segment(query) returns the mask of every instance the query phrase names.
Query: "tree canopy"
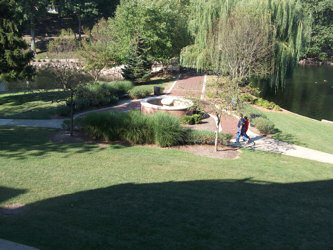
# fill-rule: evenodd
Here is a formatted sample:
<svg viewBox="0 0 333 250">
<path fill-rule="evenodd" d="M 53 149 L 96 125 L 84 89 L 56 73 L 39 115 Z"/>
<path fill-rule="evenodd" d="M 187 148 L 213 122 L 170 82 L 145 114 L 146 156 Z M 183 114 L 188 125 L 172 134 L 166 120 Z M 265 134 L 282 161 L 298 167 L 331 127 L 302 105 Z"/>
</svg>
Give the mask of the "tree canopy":
<svg viewBox="0 0 333 250">
<path fill-rule="evenodd" d="M 145 40 L 150 48 L 150 53 L 153 59 L 164 63 L 174 56 L 178 56 L 182 48 L 189 43 L 189 35 L 186 27 L 188 6 L 189 0 L 180 0 L 176 1 L 172 0 L 166 0 L 162 1 L 158 0 L 121 0 L 119 5 L 115 13 L 115 17 L 110 20 L 110 33 L 118 42 L 119 57 L 123 62 L 130 50 L 130 45 L 136 34 L 137 30 L 140 30 L 142 38 Z"/>
<path fill-rule="evenodd" d="M 302 55 L 310 40 L 310 20 L 304 11 L 301 2 L 297 0 L 209 0 L 205 1 L 197 0 L 191 0 L 189 19 L 189 30 L 194 38 L 194 43 L 184 48 L 181 54 L 181 63 L 185 66 L 193 67 L 200 69 L 217 71 L 219 63 L 219 57 L 217 57 L 215 46 L 211 46 L 214 34 L 219 31 L 214 28 L 218 22 L 226 23 L 232 12 L 235 8 L 244 9 L 256 16 L 264 19 L 268 15 L 268 19 L 267 29 L 272 28 L 271 36 L 266 37 L 272 45 L 272 83 L 278 85 L 283 84 L 286 76 L 292 69 Z"/>
</svg>

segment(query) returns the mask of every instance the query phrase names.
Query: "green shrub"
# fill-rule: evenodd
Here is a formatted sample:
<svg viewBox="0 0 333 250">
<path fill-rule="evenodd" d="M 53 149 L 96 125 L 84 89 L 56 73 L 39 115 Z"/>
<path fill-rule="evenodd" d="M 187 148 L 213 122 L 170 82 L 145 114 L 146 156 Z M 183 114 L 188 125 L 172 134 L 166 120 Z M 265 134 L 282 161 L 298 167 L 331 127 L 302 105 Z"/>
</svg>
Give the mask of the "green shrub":
<svg viewBox="0 0 333 250">
<path fill-rule="evenodd" d="M 62 105 L 57 108 L 57 113 L 62 116 L 65 116 L 66 117 L 70 115 L 71 111 L 71 110 L 70 106 L 64 105 Z"/>
<path fill-rule="evenodd" d="M 271 121 L 266 118 L 262 117 L 256 117 L 258 118 L 254 118 L 251 123 L 262 133 L 264 134 L 268 134 L 272 133 L 274 129 L 274 125 Z"/>
<path fill-rule="evenodd" d="M 318 59 L 321 61 L 326 61 L 327 59 L 327 53 L 323 52 L 320 52 L 318 55 Z"/>
<path fill-rule="evenodd" d="M 187 130 L 184 142 L 186 144 L 207 144 L 211 145 L 215 144 L 215 136 L 216 136 L 215 132 L 210 131 L 198 130 Z M 231 141 L 232 135 L 227 133 L 219 133 L 218 142 L 219 144 L 226 145 Z"/>
<path fill-rule="evenodd" d="M 139 112 L 141 111 L 130 111 L 128 113 L 130 121 L 123 135 L 123 139 L 133 144 L 153 144 L 154 142 L 154 125 L 150 116 L 144 115 Z"/>
<path fill-rule="evenodd" d="M 146 97 L 152 94 L 153 92 L 153 87 L 151 86 L 146 86 L 142 85 L 144 86 L 137 86 L 131 89 L 128 93 L 130 97 L 134 99 L 138 99 Z"/>
<path fill-rule="evenodd" d="M 77 109 L 81 110 L 91 106 L 101 106 L 116 103 L 119 99 L 119 97 L 125 93 L 129 87 L 130 89 L 131 83 L 127 82 L 123 81 L 125 82 L 107 83 L 102 82 L 92 83 L 80 87 L 77 91 L 75 96 L 75 100 L 77 105 Z"/>
<path fill-rule="evenodd" d="M 245 102 L 249 102 L 253 103 L 256 98 L 254 97 L 250 94 L 241 94 L 239 98 L 241 101 Z"/>
<path fill-rule="evenodd" d="M 281 111 L 281 110 L 280 106 L 275 104 L 273 108 L 274 111 Z"/>
<path fill-rule="evenodd" d="M 33 82 L 32 83 L 33 88 L 36 89 L 55 89 L 59 88 L 59 84 L 54 80 L 54 72 L 51 70 L 53 69 L 42 69 L 38 70 L 35 78 Z"/>
<path fill-rule="evenodd" d="M 253 103 L 258 106 L 260 106 L 267 109 L 272 109 L 277 105 L 273 102 L 270 102 L 261 98 L 257 98 L 259 99 L 254 99 Z"/>
<path fill-rule="evenodd" d="M 191 125 L 198 124 L 200 123 L 202 119 L 202 115 L 200 114 L 196 114 L 189 116 L 187 115 L 183 116 L 180 118 L 180 122 L 183 124 L 187 124 Z"/>
</svg>

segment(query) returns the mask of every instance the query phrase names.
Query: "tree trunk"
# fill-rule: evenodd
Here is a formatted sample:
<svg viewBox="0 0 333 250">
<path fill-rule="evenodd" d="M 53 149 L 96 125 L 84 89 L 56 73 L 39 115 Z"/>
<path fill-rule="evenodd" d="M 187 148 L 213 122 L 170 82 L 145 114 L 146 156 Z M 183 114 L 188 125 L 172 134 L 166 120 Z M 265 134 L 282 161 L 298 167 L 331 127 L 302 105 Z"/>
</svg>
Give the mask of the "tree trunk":
<svg viewBox="0 0 333 250">
<path fill-rule="evenodd" d="M 73 92 L 71 89 L 71 94 L 70 98 L 71 102 L 71 121 L 70 132 L 70 136 L 73 136 L 74 118 L 73 119 L 74 115 L 74 107 L 73 96 Z"/>
<path fill-rule="evenodd" d="M 218 115 L 217 117 L 216 129 L 215 144 L 215 152 L 219 151 L 218 150 L 218 141 L 219 129 L 220 119 Z"/>
<path fill-rule="evenodd" d="M 36 51 L 35 40 L 35 36 L 34 23 L 32 15 L 30 18 L 30 25 L 31 41 L 31 50 L 35 53 Z"/>
<path fill-rule="evenodd" d="M 81 41 L 81 20 L 80 11 L 77 16 L 78 18 L 78 40 Z"/>
</svg>

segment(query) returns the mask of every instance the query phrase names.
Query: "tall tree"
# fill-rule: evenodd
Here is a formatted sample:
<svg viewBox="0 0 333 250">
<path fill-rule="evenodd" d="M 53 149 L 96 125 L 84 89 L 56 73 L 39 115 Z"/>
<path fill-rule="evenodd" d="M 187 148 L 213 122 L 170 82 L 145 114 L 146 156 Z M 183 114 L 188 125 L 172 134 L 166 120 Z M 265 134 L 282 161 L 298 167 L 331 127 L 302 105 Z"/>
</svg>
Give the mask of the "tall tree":
<svg viewBox="0 0 333 250">
<path fill-rule="evenodd" d="M 132 43 L 131 51 L 126 59 L 125 63 L 125 67 L 122 69 L 123 73 L 122 74 L 125 79 L 132 81 L 135 83 L 140 83 L 144 82 L 148 80 L 151 74 L 151 70 L 152 62 L 148 57 L 148 53 L 147 53 L 149 49 L 146 44 L 143 38 L 141 37 L 140 32 L 137 32 L 137 35 Z"/>
<path fill-rule="evenodd" d="M 254 77 L 269 75 L 272 71 L 273 42 L 269 39 L 274 35 L 274 31 L 270 23 L 270 19 L 268 13 L 258 12 L 256 9 L 244 8 L 244 4 L 242 7 L 235 7 L 226 20 L 220 18 L 213 28 L 214 32 L 211 32 L 212 38 L 208 39 L 212 42 L 208 45 L 212 48 L 212 56 L 217 62 L 217 72 L 220 74 L 224 73 L 228 75 L 229 80 L 234 82 L 237 86 L 249 77 L 256 76 Z"/>
<path fill-rule="evenodd" d="M 41 16 L 45 15 L 47 11 L 47 7 L 50 1 L 48 0 L 18 0 L 17 3 L 18 7 L 23 13 L 25 21 L 30 30 L 31 38 L 31 50 L 35 52 L 36 50 L 35 40 L 36 36 L 35 27 L 36 29 L 36 22 Z"/>
<path fill-rule="evenodd" d="M 216 71 L 219 64 L 219 57 L 216 55 L 214 47 L 209 46 L 215 36 L 210 34 L 215 34 L 214 26 L 219 20 L 225 22 L 230 16 L 231 11 L 237 7 L 247 9 L 251 9 L 256 8 L 256 12 L 260 12 L 264 14 L 268 14 L 270 21 L 268 25 L 272 26 L 275 32 L 270 38 L 272 45 L 272 50 L 274 54 L 272 64 L 273 64 L 272 83 L 277 85 L 275 86 L 283 85 L 286 75 L 291 72 L 306 48 L 309 42 L 311 24 L 307 13 L 305 13 L 302 5 L 299 0 L 209 0 L 205 1 L 197 0 L 192 0 L 191 11 L 189 15 L 189 29 L 195 39 L 193 44 L 184 48 L 181 55 L 181 63 L 186 66 L 194 67 L 198 69 L 208 69 Z"/>
<path fill-rule="evenodd" d="M 27 44 L 22 39 L 22 26 L 23 18 L 17 10 L 16 8 L 15 1 L 11 0 L 0 0 L 0 17 L 1 15 L 0 24 L 0 77 L 6 80 L 21 79 L 28 79 L 32 77 L 34 73 L 33 67 L 29 65 L 30 60 L 34 57 L 32 51 L 28 52 L 24 52 L 27 48 Z"/>
<path fill-rule="evenodd" d="M 81 55 L 85 61 L 85 70 L 89 72 L 93 77 L 96 82 L 100 75 L 101 71 L 105 68 L 109 67 L 109 68 L 117 65 L 117 55 L 114 44 L 110 38 L 105 34 L 107 27 L 108 23 L 105 19 L 101 19 L 94 27 L 91 32 L 90 41 L 83 42 L 83 49 Z"/>
<path fill-rule="evenodd" d="M 178 1 L 170 0 L 158 1 L 160 0 L 121 0 L 120 4 L 117 8 L 114 18 L 110 20 L 110 32 L 118 41 L 119 58 L 124 61 L 131 48 L 131 41 L 135 38 L 137 29 L 141 31 L 141 35 L 151 49 L 150 54 L 154 60 L 166 64 L 172 57 L 179 56 L 181 49 L 189 43 L 189 34 L 186 28 L 187 14 L 188 10 L 187 8 L 189 0 Z"/>
</svg>

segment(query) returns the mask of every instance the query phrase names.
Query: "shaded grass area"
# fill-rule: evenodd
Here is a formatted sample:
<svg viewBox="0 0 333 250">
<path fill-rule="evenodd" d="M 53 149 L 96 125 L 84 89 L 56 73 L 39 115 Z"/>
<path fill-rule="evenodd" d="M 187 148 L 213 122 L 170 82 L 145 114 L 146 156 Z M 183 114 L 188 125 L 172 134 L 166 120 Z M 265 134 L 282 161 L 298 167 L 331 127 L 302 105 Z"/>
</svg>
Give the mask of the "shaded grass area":
<svg viewBox="0 0 333 250">
<path fill-rule="evenodd" d="M 149 248 L 171 249 L 190 248 L 327 248 L 333 245 L 333 203 L 331 196 L 333 189 L 333 169 L 332 165 L 262 152 L 244 150 L 237 160 L 212 159 L 174 150 L 143 147 L 129 147 L 118 145 L 111 145 L 106 148 L 100 148 L 95 144 L 57 144 L 49 142 L 47 137 L 56 130 L 47 129 L 0 127 L 0 157 L 0 206 L 17 203 L 28 204 L 29 208 L 25 214 L 6 216 L 0 215 L 0 233 L 3 238 L 44 249 Z"/>
<path fill-rule="evenodd" d="M 271 137 L 278 140 L 284 141 L 302 146 L 333 154 L 333 125 L 314 120 L 300 116 L 292 114 L 279 113 L 271 112 L 265 112 L 265 114 L 275 125 L 277 132 Z"/>
<path fill-rule="evenodd" d="M 65 102 L 59 100 L 63 100 L 66 96 L 66 93 L 62 91 L 37 91 L 35 92 L 22 92 L 6 93 L 0 94 L 0 118 L 5 119 L 50 119 L 53 115 L 57 114 L 60 106 L 64 106 Z"/>
</svg>

